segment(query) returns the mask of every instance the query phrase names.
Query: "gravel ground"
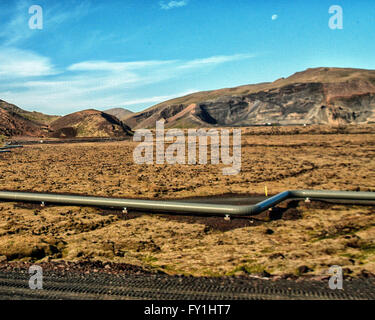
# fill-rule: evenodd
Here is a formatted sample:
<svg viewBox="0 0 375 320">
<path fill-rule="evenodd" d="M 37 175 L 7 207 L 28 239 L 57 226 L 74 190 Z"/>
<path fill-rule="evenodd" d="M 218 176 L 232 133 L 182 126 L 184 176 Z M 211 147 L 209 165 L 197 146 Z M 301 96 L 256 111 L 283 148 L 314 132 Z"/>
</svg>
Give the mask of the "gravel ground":
<svg viewBox="0 0 375 320">
<path fill-rule="evenodd" d="M 52 299 L 117 300 L 150 299 L 155 300 L 193 300 L 197 299 L 234 300 L 249 300 L 253 299 L 272 300 L 287 299 L 300 300 L 360 300 L 375 299 L 375 275 L 365 274 L 355 279 L 345 277 L 343 290 L 329 290 L 327 277 L 284 277 L 283 279 L 245 276 L 229 277 L 198 277 L 172 276 L 160 273 L 151 272 L 135 266 L 124 264 L 117 264 L 88 261 L 73 263 L 45 263 L 39 264 L 43 269 L 43 290 L 30 290 L 28 283 L 29 279 L 28 268 L 32 265 L 28 263 L 0 264 L 0 299 L 23 299 Z"/>
</svg>

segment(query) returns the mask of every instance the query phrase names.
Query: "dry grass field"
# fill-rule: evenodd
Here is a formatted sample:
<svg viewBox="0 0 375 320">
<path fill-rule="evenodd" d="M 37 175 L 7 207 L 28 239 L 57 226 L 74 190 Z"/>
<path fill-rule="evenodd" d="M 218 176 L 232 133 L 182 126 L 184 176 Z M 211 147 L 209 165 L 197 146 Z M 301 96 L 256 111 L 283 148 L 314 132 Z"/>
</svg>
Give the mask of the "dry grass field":
<svg viewBox="0 0 375 320">
<path fill-rule="evenodd" d="M 341 265 L 346 273 L 353 276 L 368 272 L 375 273 L 375 207 L 359 206 L 300 201 L 281 204 L 285 209 L 283 216 L 275 217 L 267 213 L 258 218 L 226 221 L 221 218 L 176 218 L 169 216 L 145 214 L 131 214 L 126 216 L 117 211 L 83 207 L 45 206 L 6 202 L 0 203 L 0 261 L 99 260 L 134 264 L 171 273 L 198 275 L 267 274 L 277 275 L 296 274 L 324 275 L 331 265 Z M 303 128 L 244 128 L 242 138 L 242 169 L 239 175 L 223 176 L 221 170 L 226 165 L 136 165 L 133 160 L 133 151 L 137 143 L 130 141 L 107 143 L 83 143 L 52 145 L 37 144 L 18 149 L 9 154 L 0 154 L 0 190 L 68 193 L 146 199 L 181 199 L 187 197 L 219 195 L 224 194 L 263 195 L 265 185 L 271 195 L 289 189 L 321 189 L 375 191 L 375 126 L 369 126 L 364 129 L 339 130 Z"/>
</svg>

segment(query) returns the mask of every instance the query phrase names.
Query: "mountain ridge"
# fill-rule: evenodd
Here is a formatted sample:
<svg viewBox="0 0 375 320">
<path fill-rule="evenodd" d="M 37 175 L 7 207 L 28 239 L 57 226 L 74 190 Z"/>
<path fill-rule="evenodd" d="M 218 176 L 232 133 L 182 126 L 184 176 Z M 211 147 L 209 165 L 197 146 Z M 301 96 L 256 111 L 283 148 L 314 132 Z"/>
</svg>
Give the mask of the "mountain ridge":
<svg viewBox="0 0 375 320">
<path fill-rule="evenodd" d="M 125 124 L 114 116 L 97 110 L 91 109 L 79 111 L 65 116 L 53 116 L 47 115 L 37 112 L 31 112 L 24 110 L 13 104 L 8 103 L 0 99 L 0 136 L 10 137 L 19 136 L 39 137 L 48 138 L 72 138 L 95 137 L 123 137 L 132 135 L 131 129 Z"/>
<path fill-rule="evenodd" d="M 274 81 L 208 91 L 202 91 L 165 101 L 137 113 L 121 108 L 114 108 L 103 111 L 91 109 L 80 111 L 62 117 L 27 111 L 0 99 L 0 135 L 10 136 L 19 135 L 49 137 L 82 137 L 93 136 L 114 137 L 133 134 L 131 129 L 154 128 L 157 120 L 164 119 L 166 127 L 185 127 L 245 126 L 271 124 L 290 125 L 313 124 L 323 124 L 334 125 L 375 123 L 375 70 L 348 68 L 319 67 L 297 72 L 286 78 L 280 78 Z"/>
<path fill-rule="evenodd" d="M 339 68 L 319 67 L 297 72 L 286 78 L 281 78 L 271 82 L 238 86 L 238 87 L 198 92 L 163 102 L 135 114 L 127 119 L 127 124 L 134 129 L 154 127 L 157 120 L 164 119 L 167 127 L 235 126 L 243 126 L 269 123 L 288 124 L 329 124 L 333 125 L 349 123 L 365 123 L 375 121 L 375 70 L 347 68 Z"/>
<path fill-rule="evenodd" d="M 0 100 L 0 135 L 5 136 L 14 136 L 21 135 L 34 136 L 36 137 L 40 136 L 44 136 L 48 131 L 47 126 L 39 122 L 29 119 L 25 116 L 28 112 L 12 104 L 7 103 L 6 101 Z"/>
<path fill-rule="evenodd" d="M 10 112 L 18 115 L 22 117 L 27 120 L 29 120 L 36 123 L 44 125 L 48 125 L 52 122 L 60 117 L 61 116 L 52 115 L 48 115 L 40 112 L 34 111 L 27 111 L 13 104 L 7 102 L 3 100 L 0 100 L 0 108 L 2 108 Z"/>
</svg>

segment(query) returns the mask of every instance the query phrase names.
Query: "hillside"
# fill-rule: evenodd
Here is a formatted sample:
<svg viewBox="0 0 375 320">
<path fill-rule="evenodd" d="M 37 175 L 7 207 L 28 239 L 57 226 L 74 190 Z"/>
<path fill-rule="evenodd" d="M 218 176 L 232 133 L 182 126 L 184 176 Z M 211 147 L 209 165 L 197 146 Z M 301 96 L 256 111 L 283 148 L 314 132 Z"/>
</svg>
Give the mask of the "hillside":
<svg viewBox="0 0 375 320">
<path fill-rule="evenodd" d="M 27 120 L 28 120 L 44 125 L 48 125 L 59 118 L 60 116 L 49 115 L 34 111 L 32 112 L 27 111 L 20 108 L 15 105 L 6 102 L 2 100 L 0 100 L 0 108 L 2 108 L 8 111 L 18 115 Z"/>
<path fill-rule="evenodd" d="M 9 137 L 14 136 L 43 137 L 65 138 L 66 137 L 71 138 L 75 137 L 79 138 L 84 137 L 121 137 L 131 135 L 132 133 L 131 129 L 114 116 L 95 110 L 87 110 L 74 113 L 63 117 L 46 115 L 38 112 L 30 112 L 22 109 L 15 105 L 0 100 L 0 136 L 5 136 Z"/>
<path fill-rule="evenodd" d="M 115 117 L 106 113 L 97 110 L 89 109 L 64 116 L 51 123 L 50 127 L 53 131 L 52 136 L 56 138 L 91 137 L 123 137 L 132 135 L 131 129 Z"/>
<path fill-rule="evenodd" d="M 22 115 L 24 111 L 17 107 L 2 100 L 0 100 L 0 135 L 5 136 L 45 136 L 48 132 L 48 128 L 40 123 L 34 121 L 27 118 Z"/>
<path fill-rule="evenodd" d="M 367 123 L 375 121 L 375 70 L 340 68 L 315 68 L 296 73 L 287 78 L 282 78 L 270 83 L 264 83 L 217 90 L 200 92 L 167 101 L 135 114 L 127 119 L 126 123 L 134 129 L 141 128 L 154 127 L 156 121 L 162 118 L 166 120 L 166 127 L 244 126 L 268 123 L 289 124 L 327 124 L 334 125 L 352 123 Z"/>
<path fill-rule="evenodd" d="M 133 112 L 127 109 L 121 108 L 114 108 L 103 111 L 106 113 L 114 116 L 120 120 L 123 121 L 125 120 L 134 114 Z"/>
</svg>

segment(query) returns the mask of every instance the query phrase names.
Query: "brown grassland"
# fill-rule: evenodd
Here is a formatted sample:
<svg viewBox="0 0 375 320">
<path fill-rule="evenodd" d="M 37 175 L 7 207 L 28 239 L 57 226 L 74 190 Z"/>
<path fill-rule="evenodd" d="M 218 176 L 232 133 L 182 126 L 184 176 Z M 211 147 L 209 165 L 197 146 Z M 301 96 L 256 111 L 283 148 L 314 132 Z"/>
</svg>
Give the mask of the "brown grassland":
<svg viewBox="0 0 375 320">
<path fill-rule="evenodd" d="M 271 211 L 251 219 L 224 221 L 222 217 L 207 218 L 195 217 L 181 218 L 143 213 L 123 215 L 120 211 L 83 207 L 51 206 L 41 207 L 36 204 L 0 202 L 0 260 L 4 262 L 21 261 L 98 260 L 132 264 L 173 274 L 177 273 L 195 275 L 268 274 L 276 275 L 295 274 L 323 275 L 331 265 L 341 265 L 347 274 L 354 276 L 366 271 L 375 273 L 375 208 L 370 206 L 349 205 L 296 201 L 280 204 L 283 214 L 275 218 Z M 171 199 L 228 194 L 264 195 L 265 185 L 271 195 L 289 189 L 321 189 L 375 191 L 375 126 L 346 128 L 244 128 L 242 136 L 242 169 L 239 175 L 223 176 L 220 170 L 226 165 L 138 165 L 133 162 L 133 151 L 137 143 L 130 141 L 105 143 L 45 144 L 30 145 L 7 154 L 0 154 L 0 190 L 67 193 L 130 198 Z"/>
</svg>

